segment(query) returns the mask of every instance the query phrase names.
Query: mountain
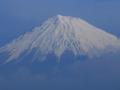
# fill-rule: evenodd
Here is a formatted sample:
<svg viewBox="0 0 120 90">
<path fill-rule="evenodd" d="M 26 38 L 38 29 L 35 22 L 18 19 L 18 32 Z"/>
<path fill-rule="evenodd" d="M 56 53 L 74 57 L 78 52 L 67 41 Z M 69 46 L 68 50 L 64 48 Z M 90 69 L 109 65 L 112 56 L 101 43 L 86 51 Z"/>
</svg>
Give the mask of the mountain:
<svg viewBox="0 0 120 90">
<path fill-rule="evenodd" d="M 104 31 L 103 30 L 96 27 L 79 18 L 77 18 L 69 16 L 64 16 L 58 15 L 51 18 L 50 18 L 46 21 L 40 26 L 39 27 L 35 27 L 31 32 L 28 32 L 22 35 L 16 39 L 4 46 L 0 48 L 0 57 L 5 57 L 3 61 L 3 62 L 7 63 L 16 60 L 24 55 L 25 56 L 32 54 L 32 58 L 37 59 L 35 58 L 39 58 L 42 60 L 50 54 L 53 54 L 58 57 L 59 60 L 63 54 L 67 51 L 72 52 L 76 57 L 84 55 L 88 57 L 89 58 L 102 56 L 100 55 L 107 53 L 116 52 L 119 48 L 120 50 L 120 43 L 119 39 L 115 36 Z"/>
</svg>

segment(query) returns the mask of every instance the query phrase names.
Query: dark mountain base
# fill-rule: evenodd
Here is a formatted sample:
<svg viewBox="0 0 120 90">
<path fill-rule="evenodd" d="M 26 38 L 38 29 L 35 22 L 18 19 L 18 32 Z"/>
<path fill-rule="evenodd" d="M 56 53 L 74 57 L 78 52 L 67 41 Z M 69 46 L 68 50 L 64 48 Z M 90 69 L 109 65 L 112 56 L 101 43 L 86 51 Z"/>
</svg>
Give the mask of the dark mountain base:
<svg viewBox="0 0 120 90">
<path fill-rule="evenodd" d="M 20 63 L 9 63 L 4 65 L 0 65 L 0 90 L 120 90 L 120 59 L 120 53 L 114 54 L 107 54 L 100 58 L 92 59 L 85 58 L 85 56 L 83 56 L 81 60 L 74 57 L 69 53 L 70 54 L 66 56 L 68 57 L 65 57 L 66 55 L 62 57 L 60 62 L 58 63 L 55 56 L 53 55 L 48 55 L 48 56 L 44 62 L 40 62 L 38 63 L 39 60 L 33 63 L 22 62 Z M 28 61 L 30 60 L 25 60 Z"/>
</svg>

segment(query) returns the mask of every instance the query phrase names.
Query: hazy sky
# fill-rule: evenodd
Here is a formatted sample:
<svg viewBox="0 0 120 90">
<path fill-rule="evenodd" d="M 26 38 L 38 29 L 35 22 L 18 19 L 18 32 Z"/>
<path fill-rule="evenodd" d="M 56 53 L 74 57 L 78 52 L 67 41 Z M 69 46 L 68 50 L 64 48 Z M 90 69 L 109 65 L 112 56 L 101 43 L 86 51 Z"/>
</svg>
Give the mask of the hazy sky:
<svg viewBox="0 0 120 90">
<path fill-rule="evenodd" d="M 16 37 L 22 33 L 30 30 L 34 27 L 41 24 L 45 19 L 46 21 L 48 17 L 54 16 L 58 14 L 72 16 L 79 17 L 86 20 L 95 25 L 107 31 L 117 35 L 118 36 L 120 36 L 120 16 L 120 0 L 0 0 L 0 43 L 1 43 L 0 45 L 5 42 Z"/>
</svg>

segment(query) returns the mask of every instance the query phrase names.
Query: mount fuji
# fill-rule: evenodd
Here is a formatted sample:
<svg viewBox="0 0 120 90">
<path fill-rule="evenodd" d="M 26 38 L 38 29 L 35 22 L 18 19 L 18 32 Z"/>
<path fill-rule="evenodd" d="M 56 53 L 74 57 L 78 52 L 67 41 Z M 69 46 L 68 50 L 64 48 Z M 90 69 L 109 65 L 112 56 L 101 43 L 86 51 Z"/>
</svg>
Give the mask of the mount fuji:
<svg viewBox="0 0 120 90">
<path fill-rule="evenodd" d="M 19 60 L 19 58 L 29 56 L 31 56 L 31 59 L 28 59 L 33 61 L 38 59 L 42 61 L 44 61 L 47 56 L 51 54 L 53 54 L 58 58 L 56 59 L 60 60 L 62 55 L 64 55 L 67 51 L 72 53 L 75 57 L 85 56 L 89 58 L 99 57 L 107 53 L 112 53 L 117 52 L 120 48 L 120 40 L 115 36 L 111 34 L 106 32 L 103 30 L 98 28 L 79 18 L 68 16 L 67 16 L 58 15 L 51 18 L 50 18 L 46 21 L 40 26 L 36 27 L 30 32 L 28 32 L 22 35 L 16 39 L 4 46 L 0 48 L 0 57 L 1 63 L 6 63 L 13 62 Z"/>
</svg>

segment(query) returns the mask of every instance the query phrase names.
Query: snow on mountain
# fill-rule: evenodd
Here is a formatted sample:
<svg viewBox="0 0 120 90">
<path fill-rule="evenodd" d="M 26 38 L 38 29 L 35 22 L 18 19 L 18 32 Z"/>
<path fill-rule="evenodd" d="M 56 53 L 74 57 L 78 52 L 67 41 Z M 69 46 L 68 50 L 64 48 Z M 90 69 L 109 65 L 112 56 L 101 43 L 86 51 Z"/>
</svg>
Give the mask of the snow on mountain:
<svg viewBox="0 0 120 90">
<path fill-rule="evenodd" d="M 120 43 L 117 37 L 102 30 L 94 26 L 79 18 L 72 17 L 68 16 L 63 16 L 60 15 L 50 18 L 46 21 L 39 27 L 34 28 L 31 32 L 28 32 L 18 38 L 14 40 L 10 43 L 0 48 L 0 53 L 8 53 L 8 57 L 9 56 L 7 60 L 5 60 L 6 63 L 16 59 L 20 57 L 24 52 L 28 53 L 32 52 L 32 50 L 36 49 L 34 56 L 34 57 L 39 56 L 45 56 L 51 53 L 54 53 L 56 56 L 61 57 L 62 54 L 66 51 L 71 51 L 75 56 L 86 55 L 89 57 L 99 56 L 99 55 L 110 52 L 113 52 L 120 48 Z"/>
</svg>

